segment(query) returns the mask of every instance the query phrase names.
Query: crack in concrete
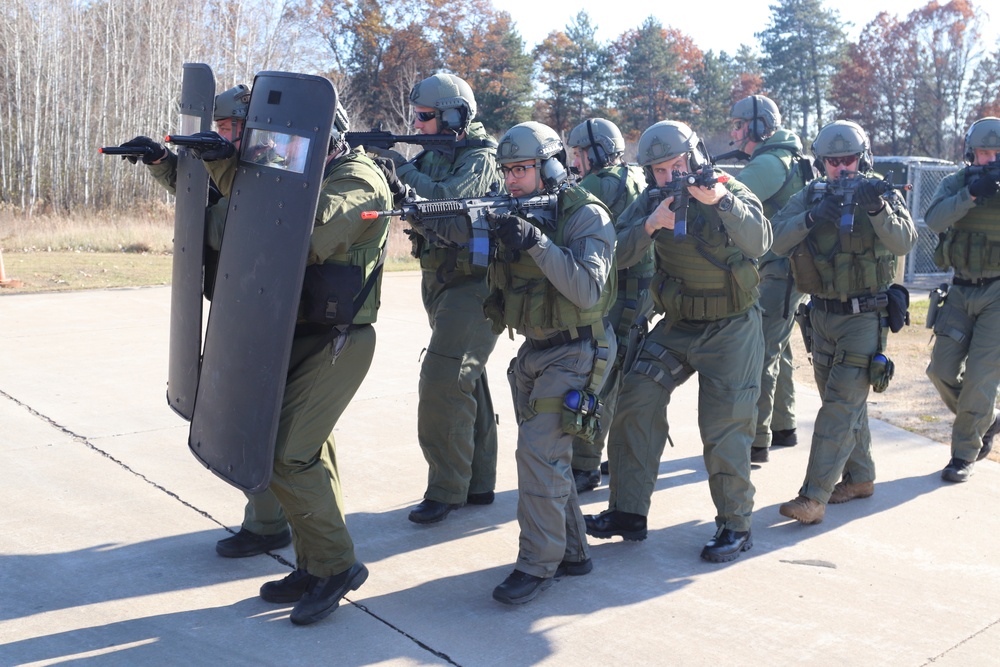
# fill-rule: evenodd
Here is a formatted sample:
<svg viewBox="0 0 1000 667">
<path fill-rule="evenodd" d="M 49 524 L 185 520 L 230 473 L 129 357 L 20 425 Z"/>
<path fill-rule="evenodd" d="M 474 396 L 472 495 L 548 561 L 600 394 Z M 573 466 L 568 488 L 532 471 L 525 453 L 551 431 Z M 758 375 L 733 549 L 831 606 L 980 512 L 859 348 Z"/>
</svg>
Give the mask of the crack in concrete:
<svg viewBox="0 0 1000 667">
<path fill-rule="evenodd" d="M 99 454 L 158 490 L 234 535 L 237 534 L 207 512 L 198 508 L 181 498 L 175 493 L 162 486 L 95 445 L 85 437 L 76 433 L 2 390 L 0 390 L 0 395 L 67 436 L 76 442 Z M 352 601 L 345 596 L 345 600 L 352 605 L 411 641 L 422 649 L 445 661 L 450 665 L 462 667 L 446 654 L 434 649 L 373 612 L 362 604 Z M 294 570 L 296 566 L 279 554 L 267 552 L 268 556 Z"/>
</svg>

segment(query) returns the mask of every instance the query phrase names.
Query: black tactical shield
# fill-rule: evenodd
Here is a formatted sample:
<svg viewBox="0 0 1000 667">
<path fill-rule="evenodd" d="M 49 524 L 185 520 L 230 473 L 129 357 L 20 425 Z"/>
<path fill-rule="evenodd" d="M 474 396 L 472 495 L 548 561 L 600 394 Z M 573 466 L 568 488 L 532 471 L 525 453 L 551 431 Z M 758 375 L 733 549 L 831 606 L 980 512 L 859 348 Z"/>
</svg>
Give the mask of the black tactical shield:
<svg viewBox="0 0 1000 667">
<path fill-rule="evenodd" d="M 167 401 L 171 408 L 186 420 L 191 420 L 199 375 L 202 337 L 202 271 L 204 254 L 205 213 L 208 200 L 209 178 L 203 163 L 189 155 L 187 149 L 178 150 L 170 319 Z M 198 63 L 184 63 L 180 108 L 180 127 L 178 133 L 190 134 L 211 129 L 215 92 L 215 80 L 210 66 Z"/>
<path fill-rule="evenodd" d="M 237 174 L 234 181 L 205 341 L 201 375 L 188 443 L 195 456 L 213 472 L 243 491 L 260 492 L 268 486 L 305 266 L 336 104 L 336 93 L 329 81 L 320 77 L 266 71 L 255 76 Z"/>
</svg>

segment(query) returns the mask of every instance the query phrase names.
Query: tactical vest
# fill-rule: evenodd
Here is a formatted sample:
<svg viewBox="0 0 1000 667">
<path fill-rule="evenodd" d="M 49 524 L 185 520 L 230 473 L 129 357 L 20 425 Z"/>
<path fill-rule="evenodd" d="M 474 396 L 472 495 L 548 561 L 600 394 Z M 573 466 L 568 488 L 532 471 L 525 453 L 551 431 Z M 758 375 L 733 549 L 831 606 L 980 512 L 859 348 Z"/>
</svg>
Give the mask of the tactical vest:
<svg viewBox="0 0 1000 667">
<path fill-rule="evenodd" d="M 469 248 L 441 248 L 418 237 L 419 248 L 418 253 L 421 270 L 436 273 L 443 282 L 449 282 L 460 277 L 471 277 L 482 280 L 486 273 L 485 267 L 473 265 Z M 417 170 L 424 174 L 436 175 L 440 178 L 457 173 L 458 167 L 458 157 L 467 150 L 495 149 L 497 143 L 482 131 L 482 135 L 471 136 L 464 140 L 466 147 L 457 149 L 454 157 L 450 159 L 432 150 L 425 150 L 414 159 Z M 475 197 L 487 196 L 487 192 L 469 192 L 456 195 Z M 503 177 L 495 166 L 497 186 L 503 186 Z"/>
<path fill-rule="evenodd" d="M 357 267 L 361 268 L 361 286 L 365 285 L 378 265 L 388 238 L 389 227 L 387 223 L 381 228 L 373 224 L 366 233 L 371 235 L 354 242 L 346 251 L 332 255 L 323 264 Z M 365 154 L 353 151 L 331 163 L 337 165 L 333 176 L 336 181 L 360 181 L 374 186 L 382 181 L 381 172 Z M 377 284 L 370 292 L 354 318 L 353 324 L 369 324 L 376 321 L 380 290 Z M 385 201 L 391 203 L 392 197 L 387 186 L 380 189 L 376 186 L 376 192 L 383 197 Z M 360 287 L 354 296 L 360 294 Z M 327 224 L 337 224 L 333 221 Z M 381 275 L 376 280 L 381 281 Z"/>
<path fill-rule="evenodd" d="M 606 179 L 613 179 L 616 189 L 616 197 L 610 202 L 604 202 L 610 210 L 614 222 L 632 202 L 641 195 L 646 186 L 643 180 L 636 178 L 631 167 L 627 165 L 616 165 L 587 176 L 580 185 L 596 195 L 603 190 L 599 181 Z M 620 298 L 636 301 L 640 298 L 640 291 L 648 289 L 650 279 L 654 272 L 653 252 L 649 252 L 638 262 L 627 268 L 619 270 L 617 276 Z M 594 188 L 589 187 L 588 183 L 593 184 Z"/>
<path fill-rule="evenodd" d="M 791 267 L 797 289 L 803 293 L 826 299 L 844 299 L 884 291 L 894 280 L 897 258 L 879 239 L 866 212 L 857 207 L 853 228 L 845 246 L 837 222 L 828 221 L 818 224 L 802 242 L 792 249 L 790 256 Z M 808 205 L 816 203 L 821 195 L 816 192 L 815 185 L 810 185 L 807 194 Z"/>
<path fill-rule="evenodd" d="M 687 234 L 679 239 L 669 230 L 660 230 L 654 243 L 656 270 L 651 287 L 655 308 L 669 321 L 714 321 L 728 318 L 746 311 L 758 300 L 760 276 L 753 261 L 731 242 L 720 217 L 714 208 L 705 206 L 693 200 L 688 207 Z"/>
<path fill-rule="evenodd" d="M 494 325 L 494 331 L 498 332 L 504 328 L 523 330 L 559 329 L 564 330 L 602 323 L 613 301 L 616 290 L 616 275 L 614 261 L 606 284 L 597 303 L 586 309 L 581 309 L 560 292 L 548 279 L 526 251 L 520 251 L 505 259 L 499 258 L 489 264 L 488 280 L 491 290 L 502 292 L 502 300 L 497 310 L 487 313 Z M 570 187 L 559 194 L 559 213 L 555 232 L 551 237 L 556 246 L 565 247 L 565 226 L 574 213 L 587 204 L 596 205 L 607 211 L 607 207 L 598 199 L 581 187 Z"/>
<path fill-rule="evenodd" d="M 954 268 L 957 274 L 968 279 L 978 279 L 987 274 L 993 276 L 1000 272 L 1000 198 L 978 199 L 974 207 L 944 233 L 939 234 L 939 239 L 934 254 L 934 263 L 943 270 Z M 966 186 L 964 169 L 959 178 L 959 189 Z"/>
<path fill-rule="evenodd" d="M 788 201 L 793 195 L 802 189 L 811 178 L 806 177 L 800 164 L 802 160 L 808 161 L 804 156 L 783 146 L 768 147 L 764 145 L 754 152 L 754 157 L 769 153 L 780 160 L 786 172 L 786 176 L 782 185 L 776 193 L 762 203 L 765 217 L 772 218 Z M 810 165 L 809 170 L 810 176 L 812 172 Z"/>
</svg>

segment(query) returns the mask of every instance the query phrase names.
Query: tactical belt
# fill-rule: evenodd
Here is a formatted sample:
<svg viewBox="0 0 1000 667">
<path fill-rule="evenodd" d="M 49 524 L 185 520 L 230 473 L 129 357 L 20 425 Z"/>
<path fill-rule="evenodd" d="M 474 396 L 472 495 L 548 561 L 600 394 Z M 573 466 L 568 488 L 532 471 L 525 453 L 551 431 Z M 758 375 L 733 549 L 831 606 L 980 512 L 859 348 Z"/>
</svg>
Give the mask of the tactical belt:
<svg viewBox="0 0 1000 667">
<path fill-rule="evenodd" d="M 814 308 L 829 313 L 845 315 L 879 311 L 888 307 L 888 295 L 883 293 L 873 295 L 856 297 L 843 301 L 835 299 L 824 299 L 813 296 L 811 302 Z"/>
<path fill-rule="evenodd" d="M 652 277 L 646 277 L 630 278 L 628 275 L 629 269 L 623 269 L 618 271 L 618 288 L 619 292 L 624 291 L 627 287 L 626 283 L 629 279 L 635 281 L 638 290 L 648 290 L 651 284 Z"/>
<path fill-rule="evenodd" d="M 525 338 L 529 345 L 535 350 L 542 350 L 549 349 L 556 346 L 563 345 L 582 340 L 589 340 L 594 338 L 593 330 L 591 326 L 577 328 L 561 331 L 554 335 L 544 339 L 539 339 Z"/>
<path fill-rule="evenodd" d="M 988 285 L 1000 280 L 1000 276 L 994 276 L 996 277 L 982 278 L 972 280 L 955 277 L 952 281 L 952 284 L 956 286 L 973 287 L 980 287 Z"/>
</svg>

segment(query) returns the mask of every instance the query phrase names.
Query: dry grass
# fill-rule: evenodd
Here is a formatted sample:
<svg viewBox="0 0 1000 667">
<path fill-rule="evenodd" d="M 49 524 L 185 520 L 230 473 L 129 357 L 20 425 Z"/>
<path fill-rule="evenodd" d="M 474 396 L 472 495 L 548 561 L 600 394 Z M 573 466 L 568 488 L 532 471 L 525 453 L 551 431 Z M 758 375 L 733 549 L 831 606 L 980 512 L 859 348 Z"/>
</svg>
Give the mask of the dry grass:
<svg viewBox="0 0 1000 667">
<path fill-rule="evenodd" d="M 0 213 L 0 245 L 6 278 L 19 280 L 22 285 L 5 293 L 163 285 L 170 284 L 172 264 L 173 213 L 171 207 L 163 206 L 136 215 L 78 216 L 40 216 L 26 217 Z M 403 231 L 405 223 L 394 219 L 390 234 L 385 271 L 418 270 L 419 264 L 409 256 L 410 243 Z"/>
</svg>

